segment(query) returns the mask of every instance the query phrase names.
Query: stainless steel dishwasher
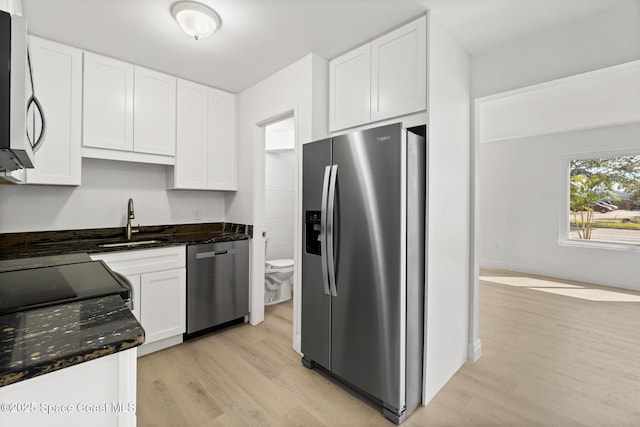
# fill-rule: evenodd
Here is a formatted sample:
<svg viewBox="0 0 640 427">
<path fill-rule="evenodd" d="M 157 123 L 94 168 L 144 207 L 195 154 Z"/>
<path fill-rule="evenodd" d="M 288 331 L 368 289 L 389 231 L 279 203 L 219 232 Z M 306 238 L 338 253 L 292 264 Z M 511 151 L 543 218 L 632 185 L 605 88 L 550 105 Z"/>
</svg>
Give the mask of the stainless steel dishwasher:
<svg viewBox="0 0 640 427">
<path fill-rule="evenodd" d="M 191 245 L 187 246 L 187 335 L 191 334 L 238 319 L 244 318 L 249 312 L 249 265 L 248 240 Z"/>
</svg>

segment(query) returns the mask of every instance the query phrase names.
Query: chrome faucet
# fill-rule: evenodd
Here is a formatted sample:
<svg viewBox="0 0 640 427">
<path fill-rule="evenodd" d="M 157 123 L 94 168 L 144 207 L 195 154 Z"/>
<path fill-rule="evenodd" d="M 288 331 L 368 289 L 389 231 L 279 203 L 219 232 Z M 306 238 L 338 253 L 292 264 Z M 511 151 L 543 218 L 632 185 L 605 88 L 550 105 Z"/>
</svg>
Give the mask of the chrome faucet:
<svg viewBox="0 0 640 427">
<path fill-rule="evenodd" d="M 140 231 L 137 229 L 132 229 L 131 220 L 135 218 L 135 214 L 134 209 L 133 200 L 131 197 L 128 201 L 127 213 L 127 217 L 126 236 L 127 240 L 131 240 L 133 232 L 134 233 L 136 233 Z"/>
</svg>

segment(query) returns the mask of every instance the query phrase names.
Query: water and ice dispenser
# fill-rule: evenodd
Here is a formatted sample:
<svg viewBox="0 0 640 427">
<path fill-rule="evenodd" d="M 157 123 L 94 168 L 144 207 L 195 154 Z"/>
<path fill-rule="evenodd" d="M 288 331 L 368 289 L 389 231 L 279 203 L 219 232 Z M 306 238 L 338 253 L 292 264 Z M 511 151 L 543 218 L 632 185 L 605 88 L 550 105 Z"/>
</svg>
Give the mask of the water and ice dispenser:
<svg viewBox="0 0 640 427">
<path fill-rule="evenodd" d="M 321 211 L 306 211 L 305 213 L 306 253 L 317 255 L 321 255 L 320 231 Z"/>
</svg>

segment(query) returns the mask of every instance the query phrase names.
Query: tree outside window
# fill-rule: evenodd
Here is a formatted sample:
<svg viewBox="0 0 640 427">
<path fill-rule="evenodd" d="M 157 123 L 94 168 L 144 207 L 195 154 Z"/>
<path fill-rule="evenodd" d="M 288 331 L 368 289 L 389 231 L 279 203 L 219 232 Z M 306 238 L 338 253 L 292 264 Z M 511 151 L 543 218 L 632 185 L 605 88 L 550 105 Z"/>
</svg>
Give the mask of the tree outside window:
<svg viewBox="0 0 640 427">
<path fill-rule="evenodd" d="M 570 196 L 570 239 L 591 240 L 640 244 L 640 154 L 603 158 L 572 160 L 570 166 L 569 192 Z"/>
</svg>

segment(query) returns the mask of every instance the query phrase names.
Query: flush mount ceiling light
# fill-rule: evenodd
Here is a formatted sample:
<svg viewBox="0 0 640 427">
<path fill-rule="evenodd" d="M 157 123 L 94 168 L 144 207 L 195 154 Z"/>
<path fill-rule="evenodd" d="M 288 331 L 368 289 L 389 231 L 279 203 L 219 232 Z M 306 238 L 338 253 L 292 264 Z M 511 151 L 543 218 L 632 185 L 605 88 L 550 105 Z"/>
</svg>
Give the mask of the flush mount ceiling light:
<svg viewBox="0 0 640 427">
<path fill-rule="evenodd" d="M 221 23 L 220 17 L 214 10 L 203 4 L 192 1 L 180 1 L 172 5 L 171 13 L 183 31 L 196 40 L 203 38 L 209 37 L 214 31 L 220 27 Z"/>
</svg>

